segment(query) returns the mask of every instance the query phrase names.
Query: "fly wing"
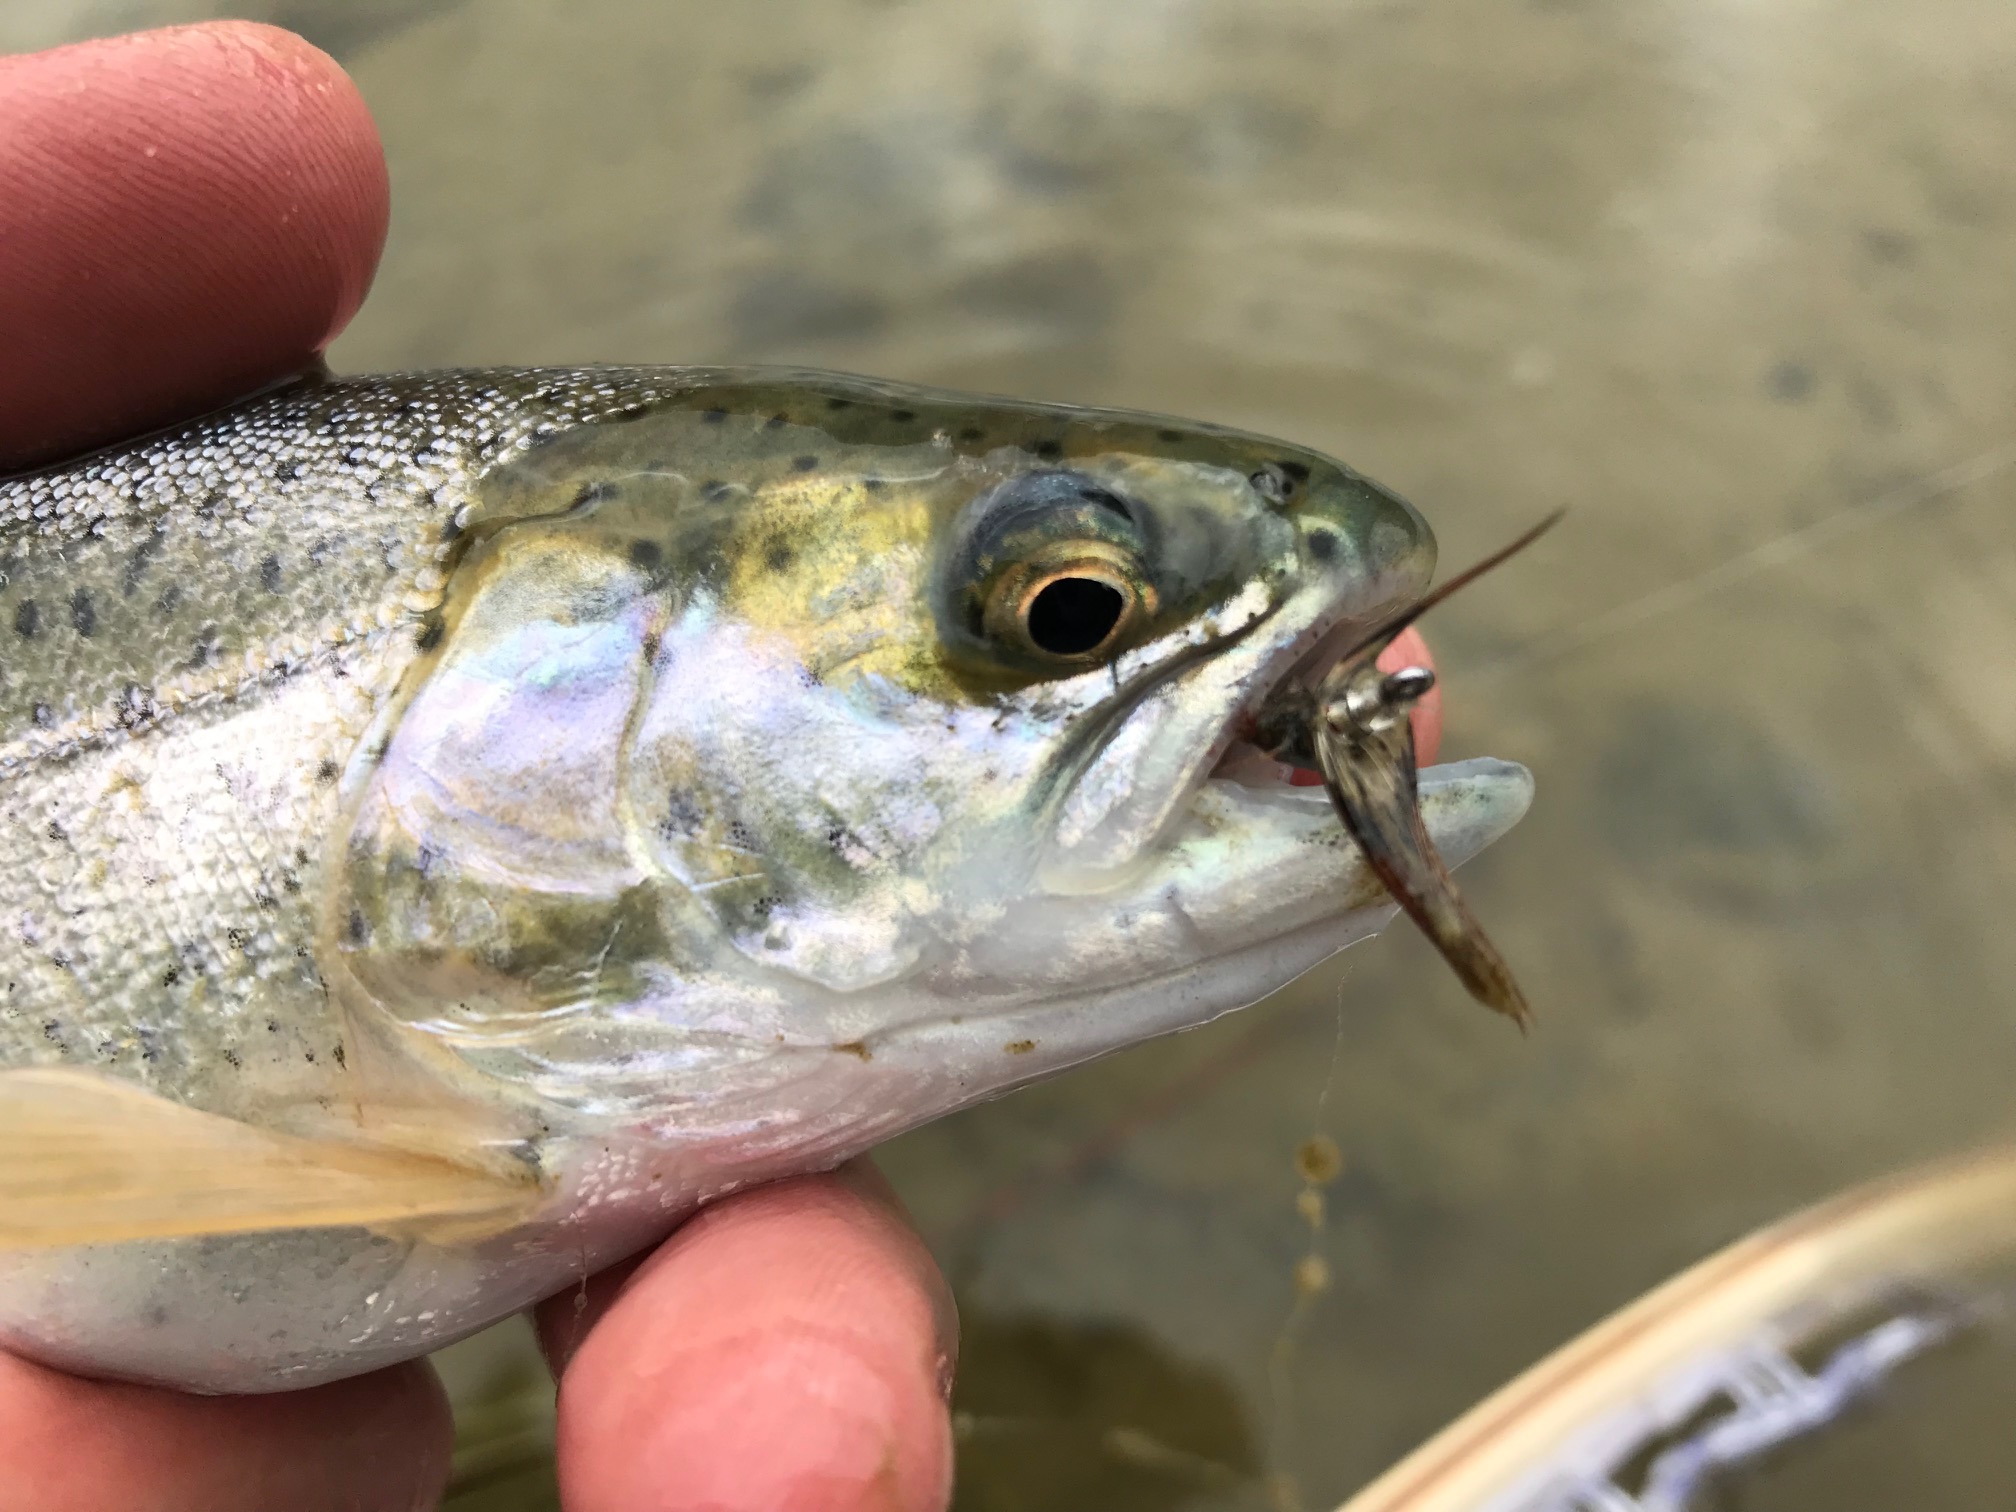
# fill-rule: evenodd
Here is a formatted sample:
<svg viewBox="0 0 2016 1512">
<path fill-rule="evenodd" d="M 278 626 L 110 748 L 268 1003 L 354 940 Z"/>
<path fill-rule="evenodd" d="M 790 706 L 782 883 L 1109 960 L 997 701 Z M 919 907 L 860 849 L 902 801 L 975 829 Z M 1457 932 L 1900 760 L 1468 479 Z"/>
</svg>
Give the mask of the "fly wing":
<svg viewBox="0 0 2016 1512">
<path fill-rule="evenodd" d="M 1434 846 L 1420 813 L 1412 725 L 1404 714 L 1384 729 L 1343 737 L 1319 722 L 1314 744 L 1330 800 L 1388 893 L 1429 937 L 1475 999 L 1528 1028 L 1532 1012 L 1506 963 L 1475 919 Z"/>
<path fill-rule="evenodd" d="M 535 1182 L 394 1148 L 291 1136 L 204 1112 L 92 1073 L 61 1069 L 0 1071 L 0 1250 L 319 1227 L 498 1229 L 529 1211 L 540 1196 Z"/>
</svg>

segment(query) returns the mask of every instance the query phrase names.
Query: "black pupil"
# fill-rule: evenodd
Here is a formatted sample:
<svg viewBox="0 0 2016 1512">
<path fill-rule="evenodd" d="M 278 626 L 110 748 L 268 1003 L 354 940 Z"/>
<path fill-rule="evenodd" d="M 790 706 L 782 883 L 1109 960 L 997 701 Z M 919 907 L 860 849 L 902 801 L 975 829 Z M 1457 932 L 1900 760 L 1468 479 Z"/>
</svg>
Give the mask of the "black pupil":
<svg viewBox="0 0 2016 1512">
<path fill-rule="evenodd" d="M 1082 655 L 1095 649 L 1110 636 L 1125 610 L 1125 599 L 1120 591 L 1104 581 L 1083 577 L 1060 577 L 1041 588 L 1028 608 L 1027 627 L 1031 641 L 1044 652 L 1060 656 Z"/>
</svg>

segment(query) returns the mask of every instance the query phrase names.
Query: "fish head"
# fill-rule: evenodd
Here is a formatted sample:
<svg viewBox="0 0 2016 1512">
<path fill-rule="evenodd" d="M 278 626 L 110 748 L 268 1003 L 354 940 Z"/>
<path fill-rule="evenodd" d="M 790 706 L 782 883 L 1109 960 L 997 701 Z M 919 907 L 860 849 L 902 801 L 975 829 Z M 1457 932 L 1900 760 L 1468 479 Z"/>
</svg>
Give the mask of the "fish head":
<svg viewBox="0 0 2016 1512">
<path fill-rule="evenodd" d="M 1425 591 L 1434 563 L 1433 533 L 1412 506 L 1328 457 L 1246 433 L 1134 414 L 991 400 L 826 375 L 713 374 L 629 420 L 577 428 L 495 468 L 481 485 L 439 636 L 388 717 L 375 760 L 352 773 L 354 811 L 329 928 L 356 1010 L 451 1050 L 463 1064 L 578 1114 L 845 1148 L 1021 1081 L 1252 1002 L 1384 922 L 1393 909 L 1317 787 L 1298 786 L 1249 739 L 1271 694 Z M 1485 761 L 1422 773 L 1421 807 L 1436 846 L 1458 861 L 1515 822 L 1531 792 L 1522 768 Z"/>
</svg>

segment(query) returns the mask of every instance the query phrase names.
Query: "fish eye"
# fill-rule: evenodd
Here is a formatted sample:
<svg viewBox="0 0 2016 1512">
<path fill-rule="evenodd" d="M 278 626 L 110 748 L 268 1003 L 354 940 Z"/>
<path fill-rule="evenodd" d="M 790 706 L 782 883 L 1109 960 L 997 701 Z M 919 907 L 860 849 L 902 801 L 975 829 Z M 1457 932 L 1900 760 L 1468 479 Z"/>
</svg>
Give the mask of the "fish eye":
<svg viewBox="0 0 2016 1512">
<path fill-rule="evenodd" d="M 1109 658 L 1134 640 L 1157 611 L 1157 594 L 1149 567 L 1151 531 L 1143 507 L 1096 477 L 1074 471 L 1045 469 L 1014 476 L 972 502 L 947 563 L 950 622 L 1009 662 L 1070 672 Z"/>
<path fill-rule="evenodd" d="M 1047 655 L 1072 659 L 1096 656 L 1112 641 L 1137 601 L 1131 586 L 1095 565 L 1074 566 L 1039 581 L 1024 590 L 1017 614 L 1019 625 L 1030 646 Z"/>
<path fill-rule="evenodd" d="M 1137 566 L 1125 550 L 1108 541 L 1085 539 L 1051 543 L 1000 571 L 988 586 L 980 618 L 981 633 L 1022 660 L 1078 666 L 1097 661 L 1120 647 L 1155 608 L 1155 590 L 1141 580 Z"/>
</svg>

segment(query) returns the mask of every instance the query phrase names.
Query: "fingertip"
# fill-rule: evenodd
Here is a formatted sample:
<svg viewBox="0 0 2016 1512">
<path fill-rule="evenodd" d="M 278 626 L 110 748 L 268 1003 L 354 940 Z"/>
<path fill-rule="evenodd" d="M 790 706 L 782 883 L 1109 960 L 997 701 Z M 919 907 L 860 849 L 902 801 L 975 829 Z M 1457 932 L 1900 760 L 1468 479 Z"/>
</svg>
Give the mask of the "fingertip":
<svg viewBox="0 0 2016 1512">
<path fill-rule="evenodd" d="M 942 1512 L 950 1496 L 951 1446 L 947 1397 L 956 1328 L 945 1283 L 878 1176 L 858 1169 L 768 1186 L 710 1206 L 630 1274 L 592 1297 L 560 1381 L 560 1481 L 569 1512 L 733 1512 L 789 1506 L 812 1512 Z M 542 1332 L 553 1349 L 576 1320 L 574 1298 L 562 1297 L 541 1311 Z"/>
<path fill-rule="evenodd" d="M 199 412 L 306 366 L 356 313 L 375 270 L 389 215 L 389 185 L 380 141 L 362 97 L 334 60 L 291 32 L 232 20 L 143 32 L 0 60 L 0 468 L 60 454 Z"/>
<path fill-rule="evenodd" d="M 453 1424 L 445 1394 L 432 1368 L 422 1361 L 308 1390 L 253 1397 L 206 1397 L 124 1383 L 84 1379 L 0 1353 L 0 1507 L 65 1512 L 144 1507 L 150 1512 L 355 1512 L 400 1512 L 434 1506 L 448 1481 Z"/>
</svg>

